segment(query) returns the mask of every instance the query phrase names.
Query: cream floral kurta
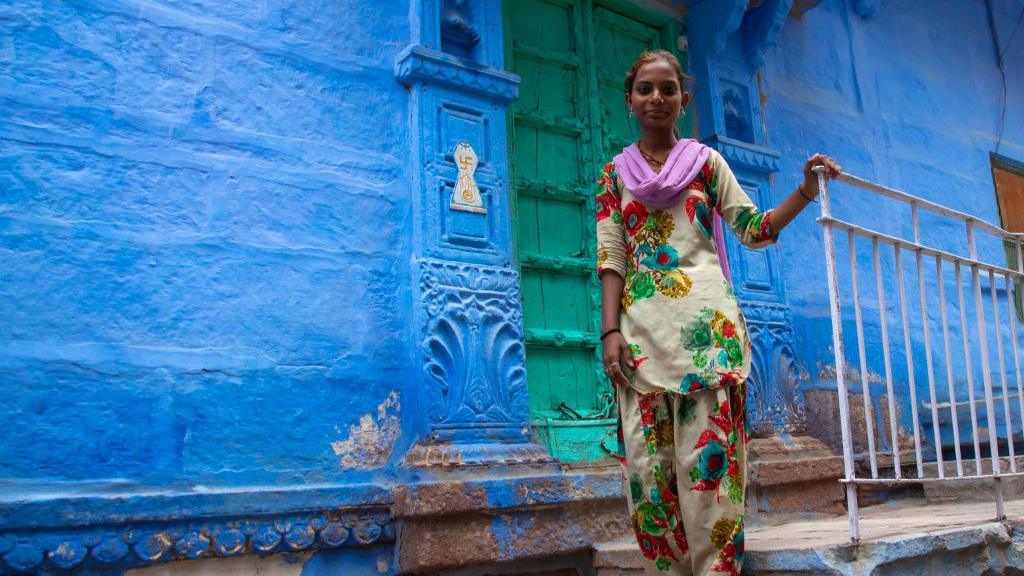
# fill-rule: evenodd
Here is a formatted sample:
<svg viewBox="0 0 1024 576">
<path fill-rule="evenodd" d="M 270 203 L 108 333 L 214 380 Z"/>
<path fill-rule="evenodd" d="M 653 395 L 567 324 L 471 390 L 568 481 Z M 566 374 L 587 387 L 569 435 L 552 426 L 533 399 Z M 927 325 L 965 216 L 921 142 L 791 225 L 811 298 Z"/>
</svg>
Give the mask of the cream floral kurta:
<svg viewBox="0 0 1024 576">
<path fill-rule="evenodd" d="M 606 164 L 599 179 L 597 201 L 598 271 L 613 270 L 624 277 L 620 327 L 638 365 L 630 380 L 639 393 L 669 391 L 685 394 L 706 389 L 714 389 L 745 380 L 750 370 L 750 340 L 732 288 L 723 275 L 712 234 L 713 210 L 718 210 L 723 220 L 747 247 L 758 248 L 773 244 L 777 237 L 770 228 L 770 212 L 760 212 L 741 187 L 721 155 L 712 149 L 705 165 L 677 204 L 668 210 L 648 209 L 618 179 L 613 162 Z"/>
</svg>

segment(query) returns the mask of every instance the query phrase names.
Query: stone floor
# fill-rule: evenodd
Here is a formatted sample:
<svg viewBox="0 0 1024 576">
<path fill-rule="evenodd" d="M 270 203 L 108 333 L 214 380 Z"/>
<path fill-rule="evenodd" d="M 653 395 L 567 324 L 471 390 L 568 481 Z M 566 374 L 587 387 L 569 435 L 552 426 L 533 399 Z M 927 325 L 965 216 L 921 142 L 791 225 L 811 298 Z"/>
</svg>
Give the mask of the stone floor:
<svg viewBox="0 0 1024 576">
<path fill-rule="evenodd" d="M 851 544 L 848 516 L 806 520 L 792 518 L 780 524 L 747 527 L 745 574 L 782 576 L 791 574 L 810 575 L 939 575 L 943 576 L 1013 574 L 1024 574 L 1024 500 L 1006 501 L 1006 521 L 996 522 L 994 502 L 933 504 L 922 500 L 903 500 L 861 509 L 861 541 L 859 545 Z M 643 574 L 635 541 L 622 540 L 600 546 L 595 550 L 594 567 L 598 576 L 634 576 Z"/>
</svg>

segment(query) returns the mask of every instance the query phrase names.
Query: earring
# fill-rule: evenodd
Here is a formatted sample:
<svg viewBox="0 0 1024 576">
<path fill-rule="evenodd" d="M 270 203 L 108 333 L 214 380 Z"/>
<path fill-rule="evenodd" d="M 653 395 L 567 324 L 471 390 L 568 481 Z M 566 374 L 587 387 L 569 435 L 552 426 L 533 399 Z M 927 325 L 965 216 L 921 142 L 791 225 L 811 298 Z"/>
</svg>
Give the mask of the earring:
<svg viewBox="0 0 1024 576">
<path fill-rule="evenodd" d="M 629 114 L 630 116 L 634 116 L 634 110 L 633 106 L 629 106 L 628 111 L 629 109 Z"/>
</svg>

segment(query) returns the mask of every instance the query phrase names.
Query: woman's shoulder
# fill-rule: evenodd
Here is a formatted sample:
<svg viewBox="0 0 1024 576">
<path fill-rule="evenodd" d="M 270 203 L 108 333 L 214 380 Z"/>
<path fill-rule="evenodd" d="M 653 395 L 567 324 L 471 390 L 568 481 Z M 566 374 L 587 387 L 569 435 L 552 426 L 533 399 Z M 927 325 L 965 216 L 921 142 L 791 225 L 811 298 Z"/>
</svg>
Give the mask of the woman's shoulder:
<svg viewBox="0 0 1024 576">
<path fill-rule="evenodd" d="M 713 167 L 723 163 L 725 163 L 725 159 L 715 148 L 708 146 L 707 148 L 709 153 L 707 159 L 706 164 Z"/>
</svg>

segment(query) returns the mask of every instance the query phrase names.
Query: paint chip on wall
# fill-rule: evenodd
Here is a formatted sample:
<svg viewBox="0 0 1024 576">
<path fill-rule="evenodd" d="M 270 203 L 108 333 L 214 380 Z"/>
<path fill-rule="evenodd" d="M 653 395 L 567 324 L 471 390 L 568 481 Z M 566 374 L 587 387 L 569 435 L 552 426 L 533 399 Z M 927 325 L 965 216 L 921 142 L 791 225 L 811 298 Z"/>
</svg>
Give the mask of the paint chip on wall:
<svg viewBox="0 0 1024 576">
<path fill-rule="evenodd" d="M 382 466 L 388 458 L 400 432 L 400 422 L 398 414 L 400 407 L 398 391 L 392 391 L 386 400 L 378 406 L 375 419 L 372 413 L 361 416 L 359 423 L 349 427 L 348 439 L 332 442 L 332 448 L 337 456 L 341 457 L 340 463 L 343 468 L 370 469 Z"/>
</svg>

